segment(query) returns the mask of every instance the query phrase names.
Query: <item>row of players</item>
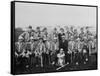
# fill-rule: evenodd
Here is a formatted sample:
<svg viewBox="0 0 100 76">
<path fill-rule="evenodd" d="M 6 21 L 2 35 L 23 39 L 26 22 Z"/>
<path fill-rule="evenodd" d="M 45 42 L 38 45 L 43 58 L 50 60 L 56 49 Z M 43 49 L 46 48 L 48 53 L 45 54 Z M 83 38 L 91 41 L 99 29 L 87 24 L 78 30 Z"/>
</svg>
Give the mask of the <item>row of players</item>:
<svg viewBox="0 0 100 76">
<path fill-rule="evenodd" d="M 80 63 L 85 64 L 89 61 L 89 56 L 91 56 L 91 55 L 96 53 L 96 45 L 97 47 L 96 42 L 96 36 L 94 36 L 89 32 L 88 28 L 86 28 L 87 30 L 85 34 L 82 27 L 81 29 L 81 33 L 79 34 L 78 34 L 76 29 L 74 29 L 74 32 L 72 27 L 71 30 L 66 33 L 65 33 L 63 28 L 60 29 L 60 33 L 58 33 L 56 27 L 54 30 L 52 35 L 48 35 L 47 29 L 45 28 L 41 34 L 40 28 L 37 28 L 37 31 L 32 31 L 32 27 L 29 27 L 28 31 L 26 31 L 19 36 L 18 42 L 15 43 L 15 50 L 14 54 L 15 52 L 16 63 L 21 63 L 19 64 L 23 63 L 23 60 L 26 61 L 27 66 L 39 66 L 39 64 L 42 68 L 43 67 L 50 65 L 65 66 L 63 65 L 68 64 L 75 63 L 77 65 L 82 64 Z M 50 38 L 51 37 L 53 38 Z M 24 63 L 25 65 L 25 62 Z"/>
</svg>

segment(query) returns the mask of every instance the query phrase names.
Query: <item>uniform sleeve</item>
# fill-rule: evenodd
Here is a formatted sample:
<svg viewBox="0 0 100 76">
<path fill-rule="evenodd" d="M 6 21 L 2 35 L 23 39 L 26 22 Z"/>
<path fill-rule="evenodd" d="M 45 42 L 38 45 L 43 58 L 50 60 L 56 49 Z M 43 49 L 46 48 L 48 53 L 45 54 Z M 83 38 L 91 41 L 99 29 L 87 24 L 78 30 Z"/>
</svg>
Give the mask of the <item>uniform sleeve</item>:
<svg viewBox="0 0 100 76">
<path fill-rule="evenodd" d="M 57 55 L 58 59 L 60 57 L 58 53 Z"/>
<path fill-rule="evenodd" d="M 18 50 L 17 42 L 15 42 L 15 51 Z"/>
<path fill-rule="evenodd" d="M 19 38 L 21 35 L 21 37 L 25 38 L 24 37 L 26 33 L 27 32 L 24 32 L 20 35 L 19 34 Z"/>
</svg>

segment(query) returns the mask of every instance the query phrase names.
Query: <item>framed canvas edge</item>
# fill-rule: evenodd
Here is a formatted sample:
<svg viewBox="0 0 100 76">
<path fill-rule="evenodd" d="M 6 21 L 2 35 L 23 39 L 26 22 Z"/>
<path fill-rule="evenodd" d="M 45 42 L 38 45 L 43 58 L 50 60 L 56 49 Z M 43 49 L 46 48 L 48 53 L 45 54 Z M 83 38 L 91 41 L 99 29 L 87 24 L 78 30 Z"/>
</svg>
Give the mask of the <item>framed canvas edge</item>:
<svg viewBox="0 0 100 76">
<path fill-rule="evenodd" d="M 14 48 L 14 42 L 15 38 L 14 40 L 15 36 L 14 34 L 15 32 L 15 2 L 13 1 L 11 1 L 11 54 L 10 52 L 11 56 L 11 65 L 10 63 L 11 67 L 11 72 L 10 73 L 14 75 L 15 75 L 14 72 L 14 56 L 13 58 L 14 50 L 13 52 Z"/>
</svg>

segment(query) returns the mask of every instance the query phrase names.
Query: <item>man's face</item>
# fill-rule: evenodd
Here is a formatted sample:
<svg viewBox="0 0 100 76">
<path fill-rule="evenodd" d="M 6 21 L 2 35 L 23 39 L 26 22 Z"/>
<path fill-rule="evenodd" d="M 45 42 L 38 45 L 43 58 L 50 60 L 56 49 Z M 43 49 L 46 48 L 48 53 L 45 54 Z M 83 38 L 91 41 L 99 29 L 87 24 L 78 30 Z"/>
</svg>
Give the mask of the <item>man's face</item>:
<svg viewBox="0 0 100 76">
<path fill-rule="evenodd" d="M 77 29 L 76 30 L 75 28 L 74 33 L 77 33 Z"/>
<path fill-rule="evenodd" d="M 62 40 L 65 40 L 65 37 L 62 37 Z"/>
<path fill-rule="evenodd" d="M 73 41 L 73 38 L 71 38 L 71 41 Z"/>
<path fill-rule="evenodd" d="M 70 31 L 73 31 L 73 27 L 69 28 L 72 30 Z"/>
<path fill-rule="evenodd" d="M 81 27 L 81 32 L 83 32 L 84 31 Z"/>
<path fill-rule="evenodd" d="M 34 42 L 33 38 L 32 40 L 31 38 L 31 42 Z"/>
<path fill-rule="evenodd" d="M 64 31 L 65 30 L 61 30 L 62 34 Z"/>
<path fill-rule="evenodd" d="M 31 36 L 34 36 L 35 32 L 31 32 Z"/>
<path fill-rule="evenodd" d="M 60 28 L 61 33 L 65 32 L 64 31 L 64 29 L 62 28 Z"/>
<path fill-rule="evenodd" d="M 40 30 L 40 28 L 37 28 L 38 33 Z"/>
<path fill-rule="evenodd" d="M 69 31 L 69 29 L 70 28 L 66 27 L 66 31 Z"/>
<path fill-rule="evenodd" d="M 29 28 L 28 29 L 27 31 L 30 32 L 33 30 Z"/>
<path fill-rule="evenodd" d="M 86 31 L 89 31 L 89 28 L 87 26 Z"/>
<path fill-rule="evenodd" d="M 54 29 L 55 33 L 57 30 L 55 27 Z"/>
<path fill-rule="evenodd" d="M 44 31 L 47 32 L 47 29 Z"/>
<path fill-rule="evenodd" d="M 71 36 L 71 40 L 72 42 L 74 37 L 72 36 Z"/>
<path fill-rule="evenodd" d="M 19 38 L 19 42 L 22 42 L 24 40 L 20 39 Z"/>
<path fill-rule="evenodd" d="M 43 42 L 43 40 L 41 39 L 38 41 Z"/>
<path fill-rule="evenodd" d="M 54 39 L 54 42 L 57 42 L 57 39 Z"/>
<path fill-rule="evenodd" d="M 63 53 L 63 50 L 60 50 L 60 53 Z"/>
<path fill-rule="evenodd" d="M 80 40 L 77 40 L 77 42 L 80 42 Z"/>
</svg>

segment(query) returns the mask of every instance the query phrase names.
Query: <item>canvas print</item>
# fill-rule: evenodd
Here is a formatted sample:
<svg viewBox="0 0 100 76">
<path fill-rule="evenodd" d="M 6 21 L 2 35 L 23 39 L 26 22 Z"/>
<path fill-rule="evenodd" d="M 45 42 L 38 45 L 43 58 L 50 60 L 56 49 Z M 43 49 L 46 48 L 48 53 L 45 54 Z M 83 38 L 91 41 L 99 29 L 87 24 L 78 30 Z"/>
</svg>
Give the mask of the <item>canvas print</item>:
<svg viewBox="0 0 100 76">
<path fill-rule="evenodd" d="M 35 2 L 29 2 L 13 1 L 11 4 L 11 12 L 12 28 L 12 37 L 11 42 L 12 40 L 11 61 L 11 73 L 14 74 L 28 74 L 41 73 L 60 72 L 74 71 L 87 70 L 96 70 L 97 68 L 97 55 L 98 47 L 97 42 L 98 44 L 97 36 L 98 38 L 97 25 L 97 6 L 82 5 L 66 4 L 49 3 Z"/>
</svg>

